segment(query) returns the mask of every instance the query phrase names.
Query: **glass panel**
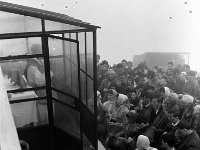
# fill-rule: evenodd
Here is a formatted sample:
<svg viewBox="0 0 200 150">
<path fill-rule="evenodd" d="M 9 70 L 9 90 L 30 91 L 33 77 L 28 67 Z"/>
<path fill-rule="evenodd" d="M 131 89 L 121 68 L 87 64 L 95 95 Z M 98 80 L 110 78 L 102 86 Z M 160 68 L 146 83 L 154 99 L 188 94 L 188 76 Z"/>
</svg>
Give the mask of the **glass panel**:
<svg viewBox="0 0 200 150">
<path fill-rule="evenodd" d="M 80 60 L 80 64 L 81 70 L 82 68 L 85 72 L 85 33 L 79 33 L 78 36 L 79 46 Z"/>
<path fill-rule="evenodd" d="M 65 33 L 64 36 L 66 38 L 70 38 L 70 33 Z"/>
<path fill-rule="evenodd" d="M 88 77 L 87 78 L 87 96 L 88 106 L 87 106 L 90 110 L 90 111 L 94 113 L 94 93 L 93 80 Z"/>
<path fill-rule="evenodd" d="M 39 37 L 35 37 L 33 38 L 24 38 L 14 39 L 10 39 L 0 40 L 0 56 L 2 57 L 18 55 L 24 55 L 31 54 L 31 51 L 34 54 L 41 54 L 42 52 L 41 42 L 41 38 Z"/>
<path fill-rule="evenodd" d="M 63 41 L 58 39 L 53 38 L 49 38 L 48 40 L 49 44 L 49 54 L 50 56 L 63 55 Z"/>
<path fill-rule="evenodd" d="M 93 77 L 93 33 L 91 32 L 87 32 L 86 36 L 87 40 L 87 73 L 91 76 Z"/>
<path fill-rule="evenodd" d="M 4 12 L 0 12 L 0 33 L 12 33 L 25 32 L 29 32 L 42 31 L 41 22 L 41 20 L 40 19 L 27 16 L 20 15 L 11 13 Z"/>
<path fill-rule="evenodd" d="M 60 128 L 69 133 L 78 138 L 80 138 L 80 114 L 79 112 L 69 108 L 63 105 L 56 102 L 52 103 L 54 104 L 54 120 L 55 126 L 59 127 Z"/>
<path fill-rule="evenodd" d="M 76 33 L 70 33 L 70 38 L 76 40 L 77 40 Z"/>
<path fill-rule="evenodd" d="M 24 59 L 12 60 L 0 61 L 0 63 L 4 77 L 4 79 L 7 90 L 13 90 L 21 88 L 25 88 L 36 87 L 45 86 L 46 84 L 45 74 L 44 70 L 45 70 L 44 66 L 44 62 L 42 58 L 36 59 L 38 58 L 33 58 L 29 59 Z M 47 94 L 43 92 L 38 92 L 38 96 L 44 96 Z"/>
<path fill-rule="evenodd" d="M 78 67 L 73 64 L 72 65 L 72 88 L 73 94 L 74 92 L 76 96 L 79 97 L 78 94 L 79 96 L 79 92 L 78 77 Z"/>
<path fill-rule="evenodd" d="M 80 72 L 81 82 L 81 97 L 82 101 L 86 106 L 86 77 L 85 72 L 84 74 L 81 70 Z"/>
<path fill-rule="evenodd" d="M 64 49 L 64 53 L 67 59 L 68 59 L 76 65 L 78 64 L 77 59 L 77 43 L 72 42 L 68 41 L 64 41 L 64 47 L 65 45 Z"/>
<path fill-rule="evenodd" d="M 38 100 L 36 103 L 37 108 L 36 106 L 37 111 L 36 109 L 37 113 L 38 121 L 37 125 L 43 125 L 48 124 L 48 111 L 47 104 L 47 100 Z"/>
<path fill-rule="evenodd" d="M 70 42 L 72 43 L 70 43 L 71 45 L 71 59 L 73 63 L 77 66 L 78 62 L 77 57 L 77 43 Z"/>
<path fill-rule="evenodd" d="M 52 96 L 57 99 L 63 102 L 72 106 L 76 105 L 75 104 L 75 103 L 74 99 L 70 97 L 57 92 L 53 91 Z"/>
<path fill-rule="evenodd" d="M 72 64 L 70 60 L 66 59 L 65 59 L 61 56 L 62 57 L 53 58 L 55 57 L 50 57 L 50 68 L 53 74 L 52 83 L 53 87 L 71 95 L 78 97 L 78 89 L 79 91 L 78 84 L 78 71 L 76 66 Z"/>
<path fill-rule="evenodd" d="M 24 127 L 28 127 L 40 125 L 44 124 L 48 124 L 48 114 L 47 109 L 46 100 L 41 100 L 37 101 L 33 101 L 17 103 L 11 104 L 11 108 L 13 115 L 14 120 L 17 128 Z"/>
<path fill-rule="evenodd" d="M 59 30 L 73 30 L 80 29 L 84 29 L 84 27 L 82 27 L 66 24 L 57 22 L 46 20 L 45 21 L 45 29 L 46 31 Z"/>
</svg>

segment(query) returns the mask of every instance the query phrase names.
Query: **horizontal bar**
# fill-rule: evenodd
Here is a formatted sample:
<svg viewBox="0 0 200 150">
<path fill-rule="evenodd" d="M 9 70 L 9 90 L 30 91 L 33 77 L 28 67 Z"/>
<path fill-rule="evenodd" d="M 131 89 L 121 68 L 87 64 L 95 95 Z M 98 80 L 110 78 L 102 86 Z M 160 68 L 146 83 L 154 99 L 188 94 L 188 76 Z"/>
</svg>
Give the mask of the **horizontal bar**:
<svg viewBox="0 0 200 150">
<path fill-rule="evenodd" d="M 49 34 L 48 37 L 49 37 L 62 40 L 68 41 L 76 43 L 80 43 L 76 40 L 72 40 L 74 39 L 67 38 L 56 36 Z"/>
<path fill-rule="evenodd" d="M 49 127 L 49 125 L 47 124 L 43 125 L 39 125 L 30 127 L 19 127 L 17 128 L 17 132 L 24 131 L 32 129 L 41 128 L 45 127 Z"/>
<path fill-rule="evenodd" d="M 73 100 L 78 100 L 80 99 L 74 96 L 64 92 L 53 87 L 51 87 L 52 91 L 53 89 L 54 91 L 69 97 L 75 99 Z"/>
<path fill-rule="evenodd" d="M 25 102 L 35 101 L 48 99 L 47 98 L 46 95 L 45 97 L 41 97 L 29 98 L 25 99 L 13 100 L 9 101 L 11 105 L 12 104 Z"/>
<path fill-rule="evenodd" d="M 17 93 L 21 92 L 32 91 L 39 90 L 46 89 L 46 86 L 40 86 L 42 87 L 28 88 L 24 88 L 13 90 L 8 90 L 7 93 Z"/>
<path fill-rule="evenodd" d="M 10 56 L 4 57 L 0 57 L 0 61 L 5 60 L 9 60 L 22 59 L 36 58 L 39 57 L 44 57 L 44 55 L 42 54 L 37 54 L 33 55 L 22 55 Z"/>
<path fill-rule="evenodd" d="M 14 33 L 10 33 L 0 34 L 0 39 L 3 39 L 1 40 L 5 39 L 9 39 L 24 38 L 39 37 L 43 36 L 42 35 L 42 31 L 40 32 L 28 32 Z"/>
<path fill-rule="evenodd" d="M 59 30 L 49 31 L 45 31 L 45 33 L 50 34 L 57 34 L 70 33 L 75 33 L 88 32 L 92 32 L 92 31 L 97 29 L 90 30 L 92 29 L 75 29 L 71 30 Z"/>
<path fill-rule="evenodd" d="M 52 100 L 61 104 L 74 110 L 79 111 L 80 111 L 80 107 L 74 106 L 72 106 L 68 104 L 57 99 L 53 97 L 52 96 Z M 54 108 L 55 110 L 55 107 Z"/>
</svg>

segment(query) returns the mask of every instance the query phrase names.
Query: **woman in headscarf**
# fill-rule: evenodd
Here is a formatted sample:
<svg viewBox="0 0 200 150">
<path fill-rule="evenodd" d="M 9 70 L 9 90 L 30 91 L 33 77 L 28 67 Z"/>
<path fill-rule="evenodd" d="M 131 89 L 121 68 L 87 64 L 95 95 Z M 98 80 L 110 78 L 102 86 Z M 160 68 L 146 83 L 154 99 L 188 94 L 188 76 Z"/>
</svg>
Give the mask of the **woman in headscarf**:
<svg viewBox="0 0 200 150">
<path fill-rule="evenodd" d="M 150 147 L 150 142 L 148 137 L 143 135 L 140 135 L 137 140 L 137 146 L 136 150 L 158 150 L 156 148 Z"/>
</svg>

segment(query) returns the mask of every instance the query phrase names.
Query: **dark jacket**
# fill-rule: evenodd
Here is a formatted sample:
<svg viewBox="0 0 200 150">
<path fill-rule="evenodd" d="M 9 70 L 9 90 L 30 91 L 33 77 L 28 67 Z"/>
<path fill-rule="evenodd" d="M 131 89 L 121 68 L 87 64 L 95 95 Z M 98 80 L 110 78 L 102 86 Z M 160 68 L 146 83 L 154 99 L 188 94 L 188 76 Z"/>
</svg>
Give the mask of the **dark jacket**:
<svg viewBox="0 0 200 150">
<path fill-rule="evenodd" d="M 197 131 L 193 131 L 192 133 L 187 136 L 182 140 L 181 141 L 178 145 L 177 148 L 177 150 L 200 150 L 200 139 L 197 133 L 195 132 Z"/>
</svg>

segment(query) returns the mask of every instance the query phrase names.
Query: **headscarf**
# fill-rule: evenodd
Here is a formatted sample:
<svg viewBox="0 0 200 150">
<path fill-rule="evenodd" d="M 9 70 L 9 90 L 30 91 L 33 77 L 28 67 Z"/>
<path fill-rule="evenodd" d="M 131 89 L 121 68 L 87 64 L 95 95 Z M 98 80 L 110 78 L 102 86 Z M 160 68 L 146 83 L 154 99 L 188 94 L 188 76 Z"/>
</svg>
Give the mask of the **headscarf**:
<svg viewBox="0 0 200 150">
<path fill-rule="evenodd" d="M 150 147 L 150 142 L 148 137 L 143 135 L 140 135 L 137 140 L 137 147 L 139 150 L 142 149 L 148 150 Z"/>
<path fill-rule="evenodd" d="M 128 101 L 128 97 L 126 95 L 122 94 L 118 94 L 118 96 L 117 100 L 118 104 L 123 105 Z"/>
<path fill-rule="evenodd" d="M 196 105 L 194 108 L 193 115 L 198 114 L 200 114 L 200 105 Z"/>
<path fill-rule="evenodd" d="M 194 99 L 191 95 L 183 95 L 181 101 L 187 104 L 189 104 L 193 103 Z"/>
</svg>

